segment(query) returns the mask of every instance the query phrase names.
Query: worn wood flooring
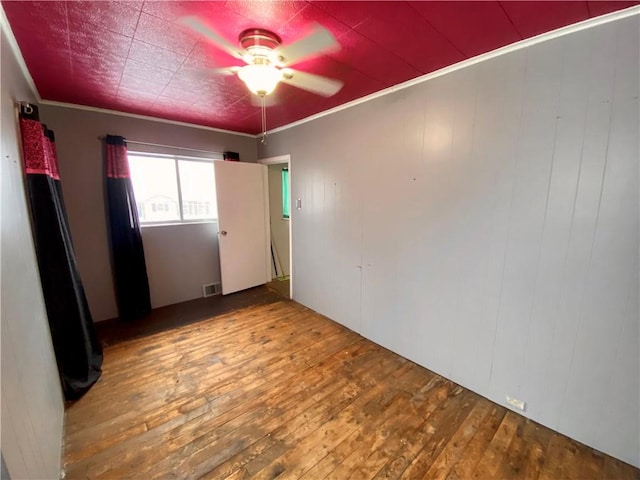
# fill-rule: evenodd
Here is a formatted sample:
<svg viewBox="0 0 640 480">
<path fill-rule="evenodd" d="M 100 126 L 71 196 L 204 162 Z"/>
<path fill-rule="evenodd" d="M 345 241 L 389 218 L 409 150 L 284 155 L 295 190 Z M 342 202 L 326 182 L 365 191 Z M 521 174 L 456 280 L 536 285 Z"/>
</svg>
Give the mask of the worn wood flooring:
<svg viewBox="0 0 640 480">
<path fill-rule="evenodd" d="M 228 295 L 219 295 L 187 301 L 154 309 L 145 317 L 132 322 L 124 322 L 116 318 L 96 323 L 97 334 L 103 346 L 113 345 L 134 338 L 140 338 L 145 336 L 207 319 L 218 315 L 250 306 L 274 302 L 282 299 L 284 295 L 276 288 L 271 287 L 276 281 Z M 285 297 L 288 298 L 288 289 Z"/>
<path fill-rule="evenodd" d="M 290 298 L 290 281 L 289 277 L 284 279 L 275 279 L 270 282 L 266 284 L 267 287 L 278 294 L 282 297 L 287 299 Z"/>
<path fill-rule="evenodd" d="M 109 478 L 162 479 L 177 478 L 238 479 L 246 478 L 345 479 L 419 478 L 464 479 L 517 478 L 564 479 L 639 479 L 640 471 L 556 433 L 483 398 L 375 344 L 292 301 L 284 300 L 240 310 L 192 324 L 106 347 L 103 376 L 87 395 L 67 408 L 65 458 L 67 478 Z"/>
</svg>

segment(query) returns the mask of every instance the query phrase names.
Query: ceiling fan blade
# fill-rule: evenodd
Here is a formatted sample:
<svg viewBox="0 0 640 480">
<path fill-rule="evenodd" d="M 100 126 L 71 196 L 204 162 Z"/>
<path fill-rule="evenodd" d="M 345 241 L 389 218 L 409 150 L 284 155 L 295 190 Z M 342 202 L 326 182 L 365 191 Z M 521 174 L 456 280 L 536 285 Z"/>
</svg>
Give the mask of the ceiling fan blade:
<svg viewBox="0 0 640 480">
<path fill-rule="evenodd" d="M 292 69 L 283 69 L 282 82 L 304 90 L 306 90 L 326 97 L 330 97 L 339 91 L 343 87 L 343 82 L 333 79 Z"/>
<path fill-rule="evenodd" d="M 330 50 L 339 49 L 340 45 L 329 31 L 317 24 L 310 34 L 290 44 L 279 48 L 276 52 L 282 65 L 290 65 L 307 58 L 315 56 L 325 51 Z"/>
<path fill-rule="evenodd" d="M 188 77 L 192 79 L 200 79 L 204 81 L 210 80 L 213 76 L 231 76 L 236 74 L 241 67 L 233 67 L 215 68 L 208 69 L 192 68 L 182 68 L 179 73 L 179 75 Z"/>
<path fill-rule="evenodd" d="M 240 49 L 236 47 L 212 29 L 203 23 L 195 16 L 188 16 L 180 19 L 181 23 L 187 26 L 196 32 L 200 33 L 221 49 L 225 51 L 236 58 L 244 60 L 243 56 L 244 52 Z"/>
<path fill-rule="evenodd" d="M 241 67 L 237 66 L 230 66 L 232 67 L 213 68 L 205 70 L 204 73 L 208 74 L 219 75 L 226 75 L 224 76 L 235 75 L 239 71 Z"/>
</svg>

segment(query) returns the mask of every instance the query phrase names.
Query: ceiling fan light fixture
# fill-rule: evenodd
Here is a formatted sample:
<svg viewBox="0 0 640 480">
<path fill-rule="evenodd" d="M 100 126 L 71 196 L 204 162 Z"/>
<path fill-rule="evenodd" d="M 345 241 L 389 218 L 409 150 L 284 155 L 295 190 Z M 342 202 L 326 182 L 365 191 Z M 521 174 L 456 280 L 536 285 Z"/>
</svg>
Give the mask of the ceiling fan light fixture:
<svg viewBox="0 0 640 480">
<path fill-rule="evenodd" d="M 256 95 L 263 96 L 271 94 L 274 90 L 282 77 L 281 71 L 277 68 L 271 65 L 263 64 L 253 64 L 242 67 L 238 72 L 238 76 L 247 86 L 250 91 Z"/>
</svg>

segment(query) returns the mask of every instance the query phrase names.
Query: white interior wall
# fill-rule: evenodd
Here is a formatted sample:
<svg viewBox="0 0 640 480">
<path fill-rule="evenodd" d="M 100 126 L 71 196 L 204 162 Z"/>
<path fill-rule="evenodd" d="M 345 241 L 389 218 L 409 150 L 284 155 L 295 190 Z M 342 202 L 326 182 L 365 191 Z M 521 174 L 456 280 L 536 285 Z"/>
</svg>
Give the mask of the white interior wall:
<svg viewBox="0 0 640 480">
<path fill-rule="evenodd" d="M 202 297 L 202 285 L 220 282 L 220 266 L 218 240 L 218 227 L 217 222 L 204 223 L 142 227 L 142 236 L 148 273 L 151 303 L 153 308 L 164 306 Z"/>
<path fill-rule="evenodd" d="M 279 261 L 278 268 L 283 270 L 278 275 L 290 275 L 289 223 L 289 220 L 282 217 L 282 168 L 288 167 L 286 163 L 282 164 L 268 165 L 269 189 L 269 203 L 270 211 L 271 235 L 272 244 L 276 251 Z M 275 270 L 272 263 L 272 277 L 276 277 Z"/>
<path fill-rule="evenodd" d="M 60 478 L 64 407 L 63 398 L 42 293 L 27 207 L 15 102 L 35 100 L 10 48 L 3 25 L 1 37 L 1 161 L 1 278 L 0 282 L 1 352 L 1 447 L 3 459 L 11 478 Z"/>
<path fill-rule="evenodd" d="M 255 138 L 113 114 L 47 105 L 41 106 L 41 117 L 55 133 L 62 182 L 72 235 L 78 259 L 78 265 L 94 321 L 117 317 L 117 309 L 110 262 L 104 203 L 103 145 L 98 138 L 108 133 L 124 136 L 130 140 L 216 152 L 229 151 L 238 152 L 242 161 L 256 162 Z M 217 225 L 213 223 L 142 228 L 142 233 L 153 308 L 202 297 L 202 284 L 220 282 L 217 236 Z M 155 149 L 131 143 L 129 150 L 186 154 L 181 150 Z"/>
<path fill-rule="evenodd" d="M 499 403 L 508 395 L 527 401 L 525 416 L 639 467 L 640 438 L 638 166 L 639 158 L 638 57 L 639 19 L 637 15 L 519 50 L 269 136 L 268 145 L 259 147 L 260 158 L 290 153 L 293 171 L 292 199 L 301 198 L 302 210 L 293 210 L 294 298 L 371 339 Z"/>
</svg>

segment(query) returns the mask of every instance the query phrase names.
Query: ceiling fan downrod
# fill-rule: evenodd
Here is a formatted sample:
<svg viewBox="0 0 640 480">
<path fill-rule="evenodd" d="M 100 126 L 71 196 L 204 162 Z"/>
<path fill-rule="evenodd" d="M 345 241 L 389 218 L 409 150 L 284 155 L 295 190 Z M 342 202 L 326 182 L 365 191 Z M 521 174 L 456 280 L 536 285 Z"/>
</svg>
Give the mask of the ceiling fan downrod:
<svg viewBox="0 0 640 480">
<path fill-rule="evenodd" d="M 266 139 L 267 135 L 266 130 L 266 104 L 265 95 L 263 94 L 259 96 L 261 97 L 261 110 L 262 130 L 261 143 L 265 146 L 267 142 Z"/>
</svg>

